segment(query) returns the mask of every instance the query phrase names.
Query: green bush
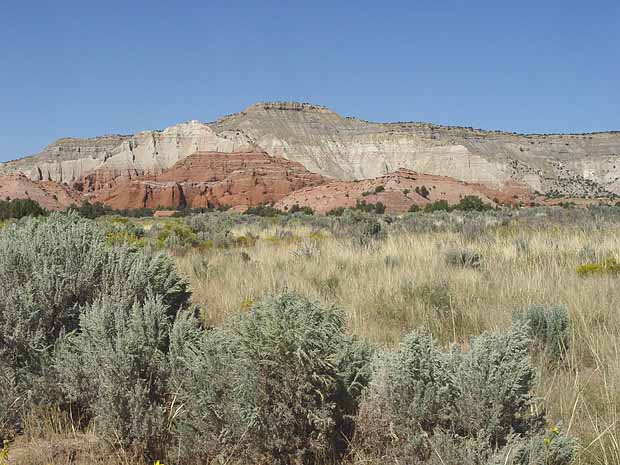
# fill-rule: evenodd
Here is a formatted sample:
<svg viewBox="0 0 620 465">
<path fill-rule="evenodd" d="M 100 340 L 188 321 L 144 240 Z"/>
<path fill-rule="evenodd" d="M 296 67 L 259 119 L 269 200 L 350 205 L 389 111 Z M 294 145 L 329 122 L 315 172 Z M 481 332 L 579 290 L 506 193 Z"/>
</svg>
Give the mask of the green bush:
<svg viewBox="0 0 620 465">
<path fill-rule="evenodd" d="M 131 247 L 138 248 L 146 247 L 147 243 L 145 236 L 145 232 L 142 227 L 132 222 L 128 218 L 117 216 L 115 217 L 111 217 L 107 220 L 100 223 L 107 228 L 106 236 L 106 242 L 111 245 L 120 245 L 125 244 Z"/>
<path fill-rule="evenodd" d="M 338 207 L 328 211 L 326 214 L 326 216 L 333 216 L 338 217 L 342 216 L 344 212 L 346 209 L 343 207 Z"/>
<path fill-rule="evenodd" d="M 528 239 L 524 238 L 519 238 L 514 241 L 514 244 L 517 251 L 518 255 L 527 255 L 530 251 L 530 244 Z"/>
<path fill-rule="evenodd" d="M 232 243 L 232 231 L 234 227 L 234 222 L 232 216 L 225 213 L 213 212 L 204 214 L 194 215 L 186 218 L 185 223 L 191 230 L 195 234 L 198 241 L 203 242 L 211 241 L 215 247 L 229 247 Z"/>
<path fill-rule="evenodd" d="M 10 200 L 0 201 L 0 221 L 11 219 L 20 219 L 29 216 L 33 217 L 46 215 L 47 213 L 37 202 L 30 199 L 14 199 Z"/>
<path fill-rule="evenodd" d="M 193 254 L 190 259 L 190 265 L 193 273 L 195 277 L 202 280 L 206 278 L 211 270 L 211 266 L 209 261 L 209 257 L 203 254 Z"/>
<path fill-rule="evenodd" d="M 429 438 L 429 448 L 432 452 L 425 463 L 432 465 L 460 464 L 475 465 L 526 465 L 525 463 L 519 462 L 515 460 L 516 452 L 518 445 L 517 441 L 511 441 L 507 446 L 496 449 L 489 447 L 484 439 L 476 437 L 472 438 L 459 436 L 446 431 L 439 431 Z M 546 465 L 546 463 L 527 464 L 527 465 Z"/>
<path fill-rule="evenodd" d="M 428 454 L 425 438 L 437 428 L 446 426 L 456 392 L 444 354 L 439 351 L 430 336 L 415 332 L 404 338 L 396 353 L 378 353 L 372 364 L 372 381 L 364 396 L 356 422 L 356 432 L 353 446 L 362 457 L 362 462 L 392 463 L 422 461 Z"/>
<path fill-rule="evenodd" d="M 71 215 L 52 214 L 48 217 L 22 221 L 17 227 L 4 230 L 0 236 L 0 333 L 4 335 L 0 340 L 0 360 L 10 368 L 23 401 L 34 404 L 58 402 L 54 380 L 52 351 L 59 337 L 79 328 L 80 309 L 104 297 L 114 298 L 115 302 L 130 307 L 135 301 L 142 302 L 150 294 L 160 296 L 173 313 L 186 304 L 190 295 L 186 284 L 175 272 L 172 262 L 165 256 L 148 254 L 122 246 L 114 247 L 106 242 L 103 231 L 94 222 Z"/>
<path fill-rule="evenodd" d="M 193 208 L 189 207 L 181 208 L 174 213 L 173 217 L 186 217 L 201 214 L 216 212 L 224 212 L 230 210 L 232 206 L 225 204 L 217 206 L 208 201 L 207 207 L 199 207 Z"/>
<path fill-rule="evenodd" d="M 543 436 L 538 435 L 528 439 L 521 438 L 517 435 L 511 435 L 505 446 L 495 449 L 489 448 L 485 443 L 484 438 L 464 438 L 442 431 L 436 434 L 429 440 L 430 448 L 433 452 L 428 461 L 429 465 L 463 464 L 472 465 L 570 465 L 572 461 L 576 445 L 574 440 L 554 429 L 558 432 Z"/>
<path fill-rule="evenodd" d="M 106 215 L 110 215 L 115 213 L 113 209 L 99 202 L 92 204 L 86 200 L 84 200 L 79 207 L 74 206 L 70 210 L 74 211 L 81 216 L 85 218 L 91 219 L 95 219 Z"/>
<path fill-rule="evenodd" d="M 451 249 L 446 252 L 446 261 L 449 265 L 458 266 L 466 268 L 477 268 L 481 266 L 482 260 L 481 255 L 477 253 L 467 249 Z"/>
<path fill-rule="evenodd" d="M 483 202 L 478 196 L 469 195 L 464 197 L 455 205 L 454 205 L 453 209 L 463 211 L 483 211 L 491 209 L 491 207 Z"/>
<path fill-rule="evenodd" d="M 382 202 L 378 202 L 374 204 L 372 203 L 368 203 L 363 200 L 358 200 L 354 209 L 369 213 L 383 214 L 385 211 L 385 206 Z"/>
<path fill-rule="evenodd" d="M 449 287 L 446 283 L 442 283 L 438 284 L 424 284 L 415 289 L 415 293 L 421 301 L 431 307 L 440 316 L 444 316 L 448 314 L 450 309 L 452 306 L 453 297 Z"/>
<path fill-rule="evenodd" d="M 577 274 L 583 276 L 603 274 L 616 274 L 620 273 L 620 263 L 615 258 L 611 257 L 612 258 L 607 258 L 598 263 L 593 263 L 585 264 L 577 266 L 576 270 Z"/>
<path fill-rule="evenodd" d="M 313 278 L 312 282 L 319 292 L 322 297 L 326 299 L 334 298 L 337 294 L 340 286 L 340 278 L 335 275 L 331 275 L 323 279 L 321 278 Z"/>
<path fill-rule="evenodd" d="M 384 263 L 386 267 L 391 268 L 397 268 L 401 263 L 401 259 L 399 256 L 395 255 L 386 255 L 383 260 Z"/>
<path fill-rule="evenodd" d="M 440 351 L 429 336 L 417 332 L 405 337 L 396 353 L 378 355 L 373 364 L 372 381 L 364 397 L 357 420 L 357 430 L 353 445 L 362 462 L 392 463 L 473 464 L 485 465 L 497 463 L 567 465 L 574 452 L 574 442 L 553 428 L 551 437 L 544 432 L 545 418 L 532 392 L 535 382 L 535 371 L 528 354 L 527 327 L 517 324 L 506 331 L 483 334 L 470 340 L 468 351 L 460 351 L 455 348 L 447 352 Z M 548 448 L 537 448 L 534 444 L 544 444 Z M 544 457 L 545 461 L 536 461 Z"/>
<path fill-rule="evenodd" d="M 355 245 L 366 247 L 370 246 L 375 240 L 382 239 L 387 235 L 380 221 L 372 215 L 361 211 L 351 209 L 347 209 L 340 218 L 336 226 L 336 235 L 345 236 L 352 239 Z"/>
<path fill-rule="evenodd" d="M 437 200 L 437 201 L 429 203 L 424 207 L 424 211 L 427 212 L 448 211 L 452 211 L 450 206 L 446 200 Z"/>
<path fill-rule="evenodd" d="M 430 193 L 428 189 L 427 189 L 425 185 L 420 186 L 422 187 L 418 186 L 415 188 L 415 192 L 419 195 L 425 198 L 428 198 L 428 195 L 430 195 Z"/>
<path fill-rule="evenodd" d="M 178 249 L 195 246 L 199 243 L 198 237 L 191 228 L 184 223 L 178 220 L 169 220 L 161 225 L 157 225 L 153 228 L 153 232 L 155 235 L 155 243 L 158 248 L 174 249 Z"/>
<path fill-rule="evenodd" d="M 250 207 L 243 213 L 246 215 L 252 215 L 264 217 L 274 217 L 285 214 L 283 212 L 268 204 L 262 204 L 254 207 Z"/>
<path fill-rule="evenodd" d="M 117 215 L 123 217 L 132 217 L 136 218 L 145 217 L 153 217 L 154 210 L 150 208 L 125 209 L 117 210 L 98 202 L 92 204 L 88 201 L 84 200 L 79 207 L 75 205 L 69 208 L 69 211 L 76 213 L 84 218 L 94 219 L 105 216 Z"/>
<path fill-rule="evenodd" d="M 129 307 L 110 298 L 103 298 L 81 310 L 79 332 L 68 335 L 61 342 L 56 354 L 56 364 L 62 389 L 83 418 L 94 418 L 98 433 L 113 444 L 141 453 L 150 459 L 162 457 L 170 440 L 167 427 L 166 400 L 169 372 L 168 350 L 172 320 L 168 315 L 169 310 L 163 303 L 161 297 L 148 297 L 143 304 L 135 303 Z"/>
<path fill-rule="evenodd" d="M 178 396 L 179 403 L 182 407 L 174 424 L 178 442 L 177 446 L 179 456 L 184 459 L 207 461 L 217 456 L 222 457 L 230 454 L 234 447 L 235 441 L 244 436 L 247 427 L 238 410 L 238 403 L 243 400 L 237 398 L 234 381 L 239 374 L 233 370 L 235 366 L 235 348 L 229 331 L 217 327 L 205 333 L 195 332 L 196 338 L 173 338 L 172 351 L 176 367 L 173 376 L 173 390 Z M 193 331 L 190 325 L 185 332 L 190 335 Z M 247 447 L 243 447 L 240 454 L 246 451 Z M 177 340 L 189 342 L 179 344 Z"/>
<path fill-rule="evenodd" d="M 529 435 L 540 431 L 543 426 L 541 415 L 532 413 L 535 399 L 532 393 L 535 381 L 535 370 L 528 355 L 529 341 L 526 326 L 516 325 L 506 332 L 486 333 L 471 339 L 469 351 L 455 354 L 453 360 L 455 364 L 454 377 L 459 392 L 454 405 L 456 415 L 453 420 L 453 428 L 461 432 L 464 436 L 485 438 L 490 446 L 494 447 L 505 444 L 511 434 Z"/>
<path fill-rule="evenodd" d="M 452 397 L 455 393 L 448 368 L 443 359 L 444 355 L 438 350 L 430 336 L 414 332 L 404 338 L 397 352 L 375 362 L 379 364 L 378 370 L 385 370 L 384 380 L 386 384 L 389 403 L 397 426 L 409 434 L 425 431 L 431 431 L 438 426 L 445 424 L 449 417 L 450 412 L 449 407 L 453 401 Z M 408 440 L 412 440 L 411 435 Z"/>
<path fill-rule="evenodd" d="M 547 307 L 543 305 L 532 304 L 520 311 L 515 313 L 514 319 L 527 325 L 529 329 L 529 334 L 540 350 L 550 355 L 553 360 L 558 361 L 563 359 L 569 347 L 570 336 L 569 331 L 569 320 L 567 306 L 559 305 Z"/>
<path fill-rule="evenodd" d="M 300 207 L 299 204 L 294 204 L 290 209 L 288 212 L 289 214 L 302 213 L 308 215 L 314 215 L 314 211 L 311 207 L 307 206 Z"/>
<path fill-rule="evenodd" d="M 179 416 L 178 425 L 180 450 L 189 457 L 197 454 L 216 455 L 224 450 L 267 460 L 271 463 L 315 463 L 320 459 L 328 459 L 343 452 L 345 438 L 350 436 L 352 429 L 351 415 L 355 413 L 360 392 L 368 380 L 367 362 L 370 352 L 345 335 L 345 325 L 341 312 L 332 308 L 325 308 L 294 293 L 286 292 L 275 297 L 265 299 L 251 307 L 248 312 L 230 320 L 220 329 L 212 330 L 199 342 L 188 349 L 188 356 L 184 359 L 187 376 L 177 381 L 180 400 L 185 406 L 183 414 Z"/>
<path fill-rule="evenodd" d="M 562 433 L 557 426 L 553 426 L 543 435 L 541 434 L 533 437 L 528 441 L 517 442 L 515 449 L 516 461 L 518 464 L 529 465 L 568 465 L 573 463 L 574 453 L 577 446 L 576 441 L 572 438 Z"/>
</svg>

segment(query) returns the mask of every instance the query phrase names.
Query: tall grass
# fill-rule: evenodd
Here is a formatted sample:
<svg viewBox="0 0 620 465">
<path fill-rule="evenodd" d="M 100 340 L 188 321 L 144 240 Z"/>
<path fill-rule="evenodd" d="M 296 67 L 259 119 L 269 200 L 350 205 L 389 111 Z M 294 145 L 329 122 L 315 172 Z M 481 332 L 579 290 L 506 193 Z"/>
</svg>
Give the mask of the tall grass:
<svg viewBox="0 0 620 465">
<path fill-rule="evenodd" d="M 396 220 L 375 216 L 378 234 L 363 234 L 363 240 L 350 240 L 357 230 L 347 218 L 308 217 L 302 222 L 290 217 L 255 220 L 246 216 L 198 217 L 179 224 L 168 222 L 144 224 L 140 241 L 117 249 L 119 258 L 133 256 L 135 249 L 157 247 L 170 249 L 179 271 L 190 283 L 193 303 L 198 304 L 206 327 L 226 328 L 227 323 L 254 315 L 266 293 L 274 295 L 286 289 L 329 309 L 334 304 L 342 309 L 342 334 L 348 333 L 374 344 L 380 351 L 396 352 L 404 336 L 419 328 L 431 334 L 438 353 L 455 354 L 447 346 L 456 342 L 462 353 L 477 353 L 470 337 L 509 326 L 517 314 L 541 323 L 529 346 L 534 366 L 536 403 L 528 404 L 528 413 L 537 418 L 546 412 L 548 435 L 553 438 L 555 427 L 580 441 L 575 464 L 620 464 L 619 438 L 620 376 L 618 303 L 620 299 L 619 275 L 611 272 L 579 273 L 583 265 L 609 262 L 620 259 L 620 222 L 612 211 L 539 211 L 535 209 L 515 213 L 504 211 L 470 217 L 460 213 L 410 214 Z M 29 465 L 51 463 L 144 463 L 119 441 L 102 442 L 104 425 L 95 415 L 88 424 L 75 409 L 65 407 L 35 410 L 23 416 L 16 441 L 10 443 L 12 463 Z M 456 443 L 448 431 L 433 435 L 429 463 L 455 463 L 454 457 L 473 457 L 478 441 L 468 437 Z M 265 351 L 290 336 L 293 325 L 286 324 L 277 332 L 267 331 L 256 361 L 237 370 L 239 380 L 252 380 L 251 371 L 265 361 Z M 106 267 L 98 283 L 117 283 L 120 289 L 141 290 L 144 273 L 131 273 L 132 279 L 121 278 L 124 266 Z M 0 427 L 3 421 L 2 408 L 24 397 L 14 387 L 15 371 L 0 368 Z M 168 392 L 158 402 L 171 412 L 177 412 L 206 392 L 200 387 L 184 398 L 180 391 Z M 182 375 L 192 371 L 180 362 L 184 346 L 172 337 L 171 370 Z M 55 251 L 56 234 L 46 241 L 40 233 L 32 244 L 23 241 L 24 256 L 38 257 L 33 246 L 42 241 Z M 233 464 L 243 441 L 250 442 L 244 427 L 226 461 Z M 358 464 L 364 448 L 354 441 L 348 447 L 349 460 Z M 112 334 L 108 329 L 91 344 L 94 357 L 103 354 L 107 345 L 96 341 Z M 151 267 L 156 276 L 173 277 L 173 267 L 160 267 L 161 257 Z M 129 389 L 121 384 L 129 378 L 121 372 L 114 398 L 122 399 Z M 226 363 L 222 378 L 223 393 L 229 392 L 230 363 Z M 25 278 L 16 281 L 20 286 L 30 283 L 37 274 L 20 266 Z M 68 364 L 98 372 L 100 362 Z M 273 364 L 274 369 L 292 369 L 296 364 L 282 361 Z M 160 235 L 168 223 L 173 234 L 161 241 Z M 105 247 L 126 242 L 121 233 L 117 241 L 108 240 Z M 271 419 L 264 425 L 276 428 L 286 423 Z M 470 418 L 481 412 L 470 401 Z M 544 447 L 541 436 L 531 449 Z M 162 385 L 155 377 L 147 376 L 154 386 Z M 91 373 L 86 377 L 97 385 L 97 376 Z M 162 279 L 162 291 L 173 288 Z M 466 381 L 461 384 L 478 386 L 478 381 Z M 108 369 L 117 369 L 121 363 L 110 363 Z M 271 387 L 271 375 L 261 379 Z M 119 428 L 112 425 L 108 432 L 118 433 Z M 511 463 L 508 452 L 502 463 Z M 251 394 L 258 390 L 251 386 L 246 391 Z M 255 444 L 268 445 L 260 437 Z M 76 260 L 63 260 L 73 267 Z M 282 357 L 298 352 L 284 351 Z M 15 286 L 5 286 L 5 293 Z"/>
<path fill-rule="evenodd" d="M 345 309 L 347 327 L 354 335 L 392 349 L 404 334 L 415 328 L 427 328 L 443 345 L 452 342 L 464 343 L 470 335 L 509 325 L 514 311 L 533 305 L 565 305 L 570 319 L 568 351 L 561 366 L 542 355 L 536 358 L 538 377 L 537 391 L 542 397 L 550 419 L 563 424 L 566 430 L 581 441 L 577 464 L 620 464 L 620 359 L 618 350 L 620 338 L 620 281 L 612 273 L 581 277 L 575 270 L 587 261 L 582 250 L 594 250 L 600 256 L 620 256 L 619 226 L 594 220 L 592 224 L 529 228 L 509 227 L 487 229 L 476 237 L 457 232 L 412 233 L 394 232 L 386 239 L 361 249 L 345 239 L 323 234 L 312 239 L 317 251 L 308 256 L 294 252 L 313 232 L 308 228 L 291 226 L 292 240 L 258 240 L 255 246 L 244 251 L 251 259 L 244 259 L 239 249 L 200 252 L 209 262 L 208 272 L 197 276 L 192 266 L 193 254 L 177 258 L 179 270 L 189 278 L 194 301 L 206 309 L 203 316 L 208 325 L 220 325 L 228 315 L 242 311 L 244 306 L 262 296 L 285 288 L 294 289 L 327 303 L 335 303 Z M 478 268 L 447 266 L 445 253 L 450 250 L 474 250 L 482 259 Z M 424 286 L 442 286 L 449 289 L 450 302 L 441 313 L 418 290 Z M 275 237 L 275 231 L 244 226 L 234 234 L 253 234 L 266 238 Z"/>
</svg>

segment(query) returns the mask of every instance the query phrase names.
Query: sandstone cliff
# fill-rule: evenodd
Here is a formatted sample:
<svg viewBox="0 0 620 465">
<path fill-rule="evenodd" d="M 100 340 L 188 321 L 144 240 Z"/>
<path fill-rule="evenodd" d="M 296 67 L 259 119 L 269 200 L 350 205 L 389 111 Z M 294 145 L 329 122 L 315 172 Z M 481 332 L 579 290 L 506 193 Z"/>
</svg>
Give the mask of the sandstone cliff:
<svg viewBox="0 0 620 465">
<path fill-rule="evenodd" d="M 248 152 L 244 153 L 198 152 L 177 162 L 170 168 L 157 175 L 118 179 L 107 186 L 93 191 L 89 196 L 91 202 L 101 202 L 116 209 L 169 207 L 178 208 L 188 207 L 197 208 L 212 206 L 217 207 L 227 205 L 243 212 L 247 207 L 277 201 L 294 191 L 306 187 L 320 185 L 330 180 L 320 175 L 308 172 L 301 164 L 280 158 L 272 157 L 265 153 Z"/>
<path fill-rule="evenodd" d="M 161 131 L 144 131 L 131 136 L 112 135 L 88 139 L 65 138 L 61 139 L 50 145 L 38 154 L 4 164 L 3 171 L 21 171 L 33 180 L 51 180 L 64 183 L 71 183 L 97 171 L 109 182 L 118 176 L 137 176 L 158 174 L 178 161 L 198 151 L 210 151 L 227 152 L 256 150 L 254 144 L 245 136 L 235 131 L 220 131 L 217 135 L 208 125 L 195 121 L 174 125 Z"/>
<path fill-rule="evenodd" d="M 372 123 L 353 118 L 344 118 L 326 108 L 309 104 L 279 102 L 256 104 L 241 112 L 208 124 L 194 121 L 173 126 L 162 131 L 148 131 L 129 136 L 108 136 L 92 139 L 63 139 L 47 147 L 39 154 L 1 166 L 3 171 L 22 171 L 31 178 L 71 183 L 87 175 L 97 172 L 96 176 L 87 181 L 86 190 L 115 183 L 115 178 L 158 174 L 195 151 L 235 152 L 259 150 L 303 164 L 309 171 L 345 180 L 371 178 L 395 171 L 402 168 L 502 188 L 514 182 L 528 186 L 533 191 L 562 193 L 571 196 L 601 196 L 620 193 L 620 132 L 562 135 L 520 135 L 512 133 L 435 125 L 426 123 Z"/>
</svg>

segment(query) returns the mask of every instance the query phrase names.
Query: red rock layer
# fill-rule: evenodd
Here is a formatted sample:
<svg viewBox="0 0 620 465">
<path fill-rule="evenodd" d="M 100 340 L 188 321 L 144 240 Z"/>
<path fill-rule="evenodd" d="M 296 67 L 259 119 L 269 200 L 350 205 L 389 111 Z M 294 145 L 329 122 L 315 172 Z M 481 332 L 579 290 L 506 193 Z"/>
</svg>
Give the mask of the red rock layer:
<svg viewBox="0 0 620 465">
<path fill-rule="evenodd" d="M 81 195 L 67 186 L 51 181 L 34 181 L 22 174 L 11 174 L 0 176 L 0 200 L 15 199 L 31 199 L 37 202 L 42 207 L 48 210 L 63 210 L 72 205 L 79 205 L 81 201 Z"/>
<path fill-rule="evenodd" d="M 131 179 L 110 176 L 106 181 L 105 173 L 99 173 L 97 177 L 87 181 L 89 187 L 85 190 L 95 191 L 90 194 L 90 202 L 101 202 L 116 209 L 131 208 L 155 208 L 159 207 L 176 208 L 189 207 L 196 208 L 228 205 L 240 211 L 250 206 L 278 201 L 295 190 L 322 184 L 330 180 L 322 176 L 309 172 L 299 163 L 271 156 L 263 152 L 237 153 L 199 152 L 178 162 L 170 168 L 155 176 L 144 176 Z"/>
<path fill-rule="evenodd" d="M 450 177 L 423 174 L 403 169 L 375 179 L 357 181 L 337 181 L 322 185 L 305 188 L 292 193 L 278 202 L 275 206 L 285 211 L 296 204 L 311 207 L 315 212 L 324 213 L 335 208 L 355 206 L 358 200 L 373 203 L 382 202 L 389 213 L 405 213 L 413 203 L 421 207 L 427 204 L 439 200 L 446 200 L 450 204 L 458 203 L 463 197 L 471 195 L 479 197 L 486 203 L 494 206 L 498 203 L 505 204 L 514 204 L 531 201 L 532 197 L 528 190 L 520 186 L 512 186 L 502 191 L 483 185 L 463 182 Z M 416 192 L 416 188 L 421 189 L 424 185 L 429 193 L 426 198 Z M 374 193 L 378 187 L 380 192 Z"/>
<path fill-rule="evenodd" d="M 73 189 L 86 193 L 95 192 L 101 190 L 108 190 L 114 188 L 117 184 L 125 182 L 132 179 L 138 178 L 140 175 L 136 170 L 120 170 L 98 169 L 81 178 L 73 183 Z"/>
</svg>

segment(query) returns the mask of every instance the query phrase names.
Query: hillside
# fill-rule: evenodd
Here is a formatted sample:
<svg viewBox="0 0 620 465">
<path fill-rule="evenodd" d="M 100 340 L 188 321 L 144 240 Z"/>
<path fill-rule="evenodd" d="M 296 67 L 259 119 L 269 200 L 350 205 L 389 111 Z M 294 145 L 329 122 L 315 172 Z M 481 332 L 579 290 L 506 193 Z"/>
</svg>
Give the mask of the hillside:
<svg viewBox="0 0 620 465">
<path fill-rule="evenodd" d="M 242 153 L 198 152 L 179 161 L 158 175 L 136 177 L 132 179 L 122 178 L 106 185 L 86 179 L 82 186 L 94 185 L 98 188 L 86 194 L 91 202 L 100 202 L 117 209 L 136 208 L 154 208 L 158 207 L 177 208 L 191 207 L 198 208 L 228 206 L 241 211 L 256 205 L 275 202 L 296 190 L 325 183 L 330 179 L 307 171 L 301 164 L 280 158 L 272 157 L 265 153 L 248 152 Z"/>
<path fill-rule="evenodd" d="M 31 180 L 22 174 L 10 174 L 0 176 L 0 200 L 29 199 L 36 201 L 43 208 L 49 210 L 63 210 L 73 205 L 79 205 L 82 198 L 80 194 L 67 186 L 51 181 L 43 181 L 39 182 Z"/>
<path fill-rule="evenodd" d="M 386 212 L 395 214 L 407 212 L 412 205 L 420 207 L 439 200 L 445 200 L 451 205 L 457 204 L 464 196 L 476 196 L 489 206 L 525 204 L 533 200 L 531 194 L 521 186 L 515 185 L 506 190 L 500 191 L 481 184 L 467 183 L 450 177 L 422 174 L 402 169 L 393 173 L 372 179 L 357 181 L 337 181 L 296 190 L 277 202 L 276 207 L 286 211 L 295 205 L 311 207 L 316 213 L 326 213 L 333 209 L 353 207 L 359 202 L 370 204 L 383 203 Z"/>
<path fill-rule="evenodd" d="M 402 168 L 435 175 L 448 176 L 471 183 L 480 183 L 500 189 L 515 182 L 527 186 L 533 191 L 564 194 L 572 197 L 620 195 L 620 132 L 556 135 L 521 135 L 513 133 L 436 125 L 427 123 L 372 123 L 353 118 L 345 118 L 326 108 L 310 104 L 290 103 L 258 103 L 239 113 L 224 117 L 215 122 L 206 124 L 195 121 L 179 124 L 160 131 L 144 131 L 131 136 L 107 136 L 90 139 L 62 139 L 50 145 L 38 154 L 0 166 L 3 171 L 21 171 L 31 178 L 71 183 L 99 169 L 104 169 L 109 177 L 155 175 L 196 151 L 237 152 L 262 151 L 300 163 L 313 172 L 344 180 L 375 178 Z"/>
</svg>

